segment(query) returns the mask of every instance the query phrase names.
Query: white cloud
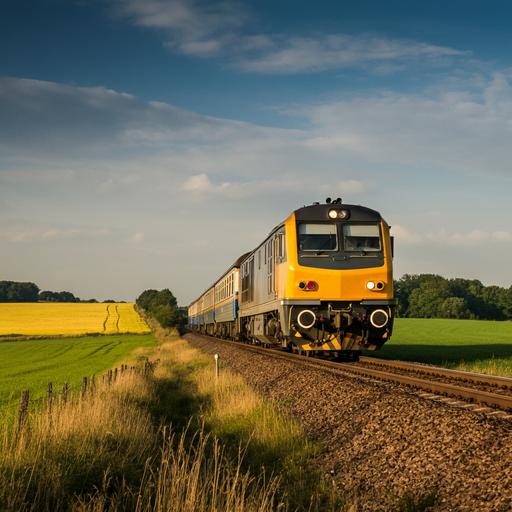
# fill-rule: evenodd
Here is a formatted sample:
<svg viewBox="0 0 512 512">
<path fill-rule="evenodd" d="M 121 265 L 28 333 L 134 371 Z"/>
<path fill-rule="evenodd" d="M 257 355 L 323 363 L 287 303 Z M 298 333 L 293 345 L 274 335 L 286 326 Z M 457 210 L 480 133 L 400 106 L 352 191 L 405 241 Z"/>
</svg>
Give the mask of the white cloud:
<svg viewBox="0 0 512 512">
<path fill-rule="evenodd" d="M 490 238 L 490 233 L 480 230 L 474 230 L 466 234 L 456 233 L 449 235 L 444 228 L 437 233 L 430 233 L 425 237 L 434 242 L 458 246 L 479 246 L 488 243 Z"/>
<path fill-rule="evenodd" d="M 97 192 L 112 194 L 121 191 L 160 186 L 176 188 L 176 179 L 187 192 L 210 191 L 218 195 L 231 196 L 237 194 L 248 197 L 258 191 L 284 190 L 291 186 L 296 190 L 315 190 L 330 195 L 335 193 L 357 195 L 370 192 L 375 188 L 374 180 L 353 179 L 354 169 L 365 163 L 369 165 L 427 165 L 485 175 L 511 176 L 512 147 L 509 143 L 512 133 L 512 92 L 505 74 L 497 73 L 485 86 L 481 94 L 463 92 L 446 94 L 433 98 L 411 95 L 388 94 L 354 99 L 288 111 L 282 114 L 308 116 L 315 125 L 309 131 L 260 127 L 252 124 L 203 116 L 160 103 L 142 101 L 132 96 L 100 88 L 80 88 L 32 80 L 0 79 L 0 111 L 7 113 L 0 117 L 0 148 L 8 151 L 10 156 L 0 174 L 2 180 L 11 187 L 55 182 L 59 187 L 83 187 L 85 178 Z M 77 160 L 77 153 L 88 150 L 88 158 Z M 329 178 L 316 180 L 312 168 Z M 101 158 L 93 160 L 90 156 L 101 151 Z"/>
<path fill-rule="evenodd" d="M 371 64 L 367 69 L 377 74 L 390 74 L 413 62 L 421 62 L 429 66 L 444 67 L 452 65 L 455 59 L 469 56 L 470 52 L 403 39 L 392 39 L 365 34 L 355 36 L 346 34 L 314 34 L 308 37 L 299 37 L 280 34 L 248 34 L 250 21 L 254 19 L 254 14 L 239 3 L 227 1 L 206 3 L 195 0 L 116 0 L 112 2 L 114 15 L 127 18 L 136 25 L 162 32 L 166 48 L 199 57 L 226 57 L 231 65 L 246 72 L 272 74 L 283 74 L 313 72 L 351 67 L 361 68 Z"/>
<path fill-rule="evenodd" d="M 51 229 L 43 234 L 42 237 L 43 239 L 50 238 L 68 238 L 75 237 L 81 234 L 81 230 L 73 229 L 64 230 L 58 229 Z"/>
<path fill-rule="evenodd" d="M 202 174 L 190 177 L 182 186 L 182 190 L 190 193 L 197 197 L 202 197 L 206 195 L 212 195 L 235 199 L 244 199 L 250 197 L 257 197 L 263 195 L 270 196 L 286 192 L 296 192 L 299 190 L 308 190 L 308 184 L 280 178 L 265 180 L 251 179 L 245 182 L 224 182 L 218 185 L 214 185 L 210 180 L 207 174 L 203 173 Z"/>
<path fill-rule="evenodd" d="M 303 144 L 325 155 L 359 158 L 372 162 L 394 162 L 402 164 L 429 163 L 455 169 L 491 175 L 511 175 L 512 147 L 510 141 L 512 134 L 512 92 L 504 73 L 496 73 L 485 86 L 481 94 L 463 92 L 443 94 L 437 98 L 414 95 L 385 94 L 378 97 L 357 98 L 303 109 L 288 113 L 310 117 L 317 127 Z"/>
<path fill-rule="evenodd" d="M 440 246 L 445 245 L 468 247 L 487 246 L 497 243 L 507 243 L 512 242 L 512 233 L 507 231 L 498 231 L 491 234 L 482 230 L 476 230 L 466 233 L 455 233 L 451 234 L 444 228 L 436 232 L 430 232 L 425 235 L 421 235 L 398 224 L 394 224 L 391 229 L 391 233 L 399 244 L 403 244 L 407 245 L 425 243 L 435 243 Z"/>
<path fill-rule="evenodd" d="M 196 192 L 213 191 L 214 187 L 206 174 L 202 173 L 202 174 L 190 177 L 183 185 L 183 190 L 187 191 Z"/>
<path fill-rule="evenodd" d="M 34 151 L 52 153 L 57 149 L 64 154 L 81 149 L 92 151 L 118 150 L 122 147 L 127 148 L 141 147 L 156 148 L 167 147 L 171 144 L 182 144 L 190 140 L 217 141 L 229 132 L 236 138 L 236 132 L 244 123 L 231 122 L 199 115 L 168 105 L 156 102 L 144 102 L 130 95 L 116 92 L 99 87 L 93 88 L 74 87 L 55 83 L 5 77 L 0 79 L 0 148 L 13 152 L 21 148 L 26 154 Z"/>
<path fill-rule="evenodd" d="M 415 244 L 420 243 L 424 240 L 422 236 L 402 226 L 394 223 L 391 227 L 391 235 L 395 237 L 396 243 L 405 244 L 409 245 L 410 244 Z"/>
<path fill-rule="evenodd" d="M 108 228 L 102 228 L 104 229 L 94 230 L 90 231 L 88 234 L 93 237 L 102 237 L 106 236 L 110 234 L 110 232 Z"/>
<path fill-rule="evenodd" d="M 404 63 L 413 61 L 436 66 L 445 66 L 456 57 L 468 56 L 469 52 L 463 52 L 450 48 L 431 45 L 405 40 L 395 40 L 365 35 L 354 36 L 339 34 L 304 38 L 297 37 L 287 38 L 277 36 L 272 38 L 272 49 L 267 48 L 254 58 L 240 57 L 235 61 L 237 66 L 246 71 L 261 73 L 287 74 L 292 73 L 315 72 L 331 69 L 338 69 L 350 67 L 356 67 L 361 68 L 371 62 L 373 71 L 376 64 L 388 62 L 388 68 L 380 67 L 378 73 L 383 74 L 392 73 Z"/>
<path fill-rule="evenodd" d="M 11 230 L 6 229 L 0 232 L 0 237 L 10 242 L 17 243 L 59 240 L 85 238 L 91 237 L 95 238 L 104 237 L 110 234 L 109 229 L 105 228 L 96 230 L 71 228 L 67 229 L 55 228 L 48 229 L 34 228 L 18 228 Z"/>
<path fill-rule="evenodd" d="M 495 241 L 502 242 L 512 242 L 512 233 L 507 231 L 497 231 L 492 234 L 492 236 Z"/>
<path fill-rule="evenodd" d="M 171 48 L 178 48 L 181 52 L 202 55 L 219 52 L 223 45 L 221 41 L 223 35 L 228 34 L 234 29 L 243 25 L 249 14 L 238 4 L 230 1 L 214 2 L 202 2 L 195 0 L 114 0 L 112 3 L 114 15 L 122 17 L 128 17 L 135 25 L 158 30 L 167 38 L 166 45 Z"/>
<path fill-rule="evenodd" d="M 145 233 L 141 232 L 138 232 L 134 234 L 127 240 L 130 242 L 132 242 L 136 243 L 144 241 L 145 237 Z"/>
</svg>

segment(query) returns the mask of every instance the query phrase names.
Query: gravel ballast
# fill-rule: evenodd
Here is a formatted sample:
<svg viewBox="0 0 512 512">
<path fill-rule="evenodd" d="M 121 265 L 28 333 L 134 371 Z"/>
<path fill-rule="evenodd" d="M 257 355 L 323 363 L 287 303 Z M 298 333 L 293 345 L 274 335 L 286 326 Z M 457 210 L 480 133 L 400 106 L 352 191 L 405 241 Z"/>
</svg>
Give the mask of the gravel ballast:
<svg viewBox="0 0 512 512">
<path fill-rule="evenodd" d="M 325 447 L 316 462 L 328 478 L 347 493 L 354 504 L 353 511 L 398 511 L 397 497 L 412 494 L 417 501 L 430 494 L 435 495 L 435 504 L 429 511 L 476 511 L 503 512 L 512 510 L 512 421 L 460 407 L 423 399 L 407 388 L 337 372 L 329 372 L 308 365 L 306 361 L 276 359 L 269 355 L 260 355 L 226 343 L 190 333 L 184 336 L 190 344 L 207 352 L 219 354 L 221 362 L 229 371 L 241 375 L 249 385 L 270 400 L 287 401 L 286 410 L 302 423 L 310 438 L 321 441 Z"/>
</svg>

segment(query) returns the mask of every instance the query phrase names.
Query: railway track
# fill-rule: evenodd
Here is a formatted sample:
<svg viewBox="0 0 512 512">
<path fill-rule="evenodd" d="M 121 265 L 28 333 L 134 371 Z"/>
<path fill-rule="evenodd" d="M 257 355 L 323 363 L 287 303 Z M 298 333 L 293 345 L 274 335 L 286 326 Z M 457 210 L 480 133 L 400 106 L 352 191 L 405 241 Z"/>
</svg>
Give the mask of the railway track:
<svg viewBox="0 0 512 512">
<path fill-rule="evenodd" d="M 396 361 L 389 361 L 361 356 L 359 362 L 341 362 L 334 359 L 315 357 L 306 357 L 277 349 L 273 349 L 217 338 L 211 338 L 217 341 L 231 344 L 240 348 L 268 355 L 271 350 L 273 357 L 296 360 L 332 371 L 342 371 L 372 379 L 406 385 L 419 392 L 419 396 L 429 399 L 434 399 L 452 404 L 461 403 L 480 406 L 472 410 L 479 411 L 503 411 L 512 414 L 512 379 L 465 372 Z M 192 334 L 199 336 L 204 336 L 196 333 Z"/>
</svg>

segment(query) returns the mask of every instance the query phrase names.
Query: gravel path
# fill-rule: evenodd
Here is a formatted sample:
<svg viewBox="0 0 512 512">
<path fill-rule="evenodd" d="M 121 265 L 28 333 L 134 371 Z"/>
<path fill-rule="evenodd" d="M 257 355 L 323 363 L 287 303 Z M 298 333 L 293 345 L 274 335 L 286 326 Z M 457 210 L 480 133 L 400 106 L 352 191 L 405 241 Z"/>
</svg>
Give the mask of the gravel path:
<svg viewBox="0 0 512 512">
<path fill-rule="evenodd" d="M 414 495 L 416 500 L 430 493 L 435 493 L 436 503 L 431 511 L 480 511 L 499 512 L 512 511 L 512 421 L 481 414 L 423 399 L 394 384 L 375 382 L 338 373 L 327 373 L 296 361 L 273 360 L 271 356 L 249 353 L 240 348 L 214 340 L 207 340 L 194 334 L 184 336 L 193 345 L 220 356 L 222 363 L 231 371 L 239 374 L 254 388 L 267 398 L 280 401 L 292 399 L 286 407 L 290 414 L 301 421 L 310 437 L 322 441 L 326 446 L 317 461 L 326 475 L 331 475 L 337 485 L 351 494 L 354 502 L 353 512 L 401 510 L 392 496 Z"/>
</svg>

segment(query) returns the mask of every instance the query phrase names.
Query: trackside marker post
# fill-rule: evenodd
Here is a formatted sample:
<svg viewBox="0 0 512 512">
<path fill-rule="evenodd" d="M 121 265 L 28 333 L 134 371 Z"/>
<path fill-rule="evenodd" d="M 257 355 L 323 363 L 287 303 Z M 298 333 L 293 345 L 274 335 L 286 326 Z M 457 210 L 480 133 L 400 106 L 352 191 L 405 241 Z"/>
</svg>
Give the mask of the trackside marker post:
<svg viewBox="0 0 512 512">
<path fill-rule="evenodd" d="M 218 379 L 219 375 L 219 355 L 217 354 L 215 354 L 216 368 L 216 376 Z"/>
</svg>

